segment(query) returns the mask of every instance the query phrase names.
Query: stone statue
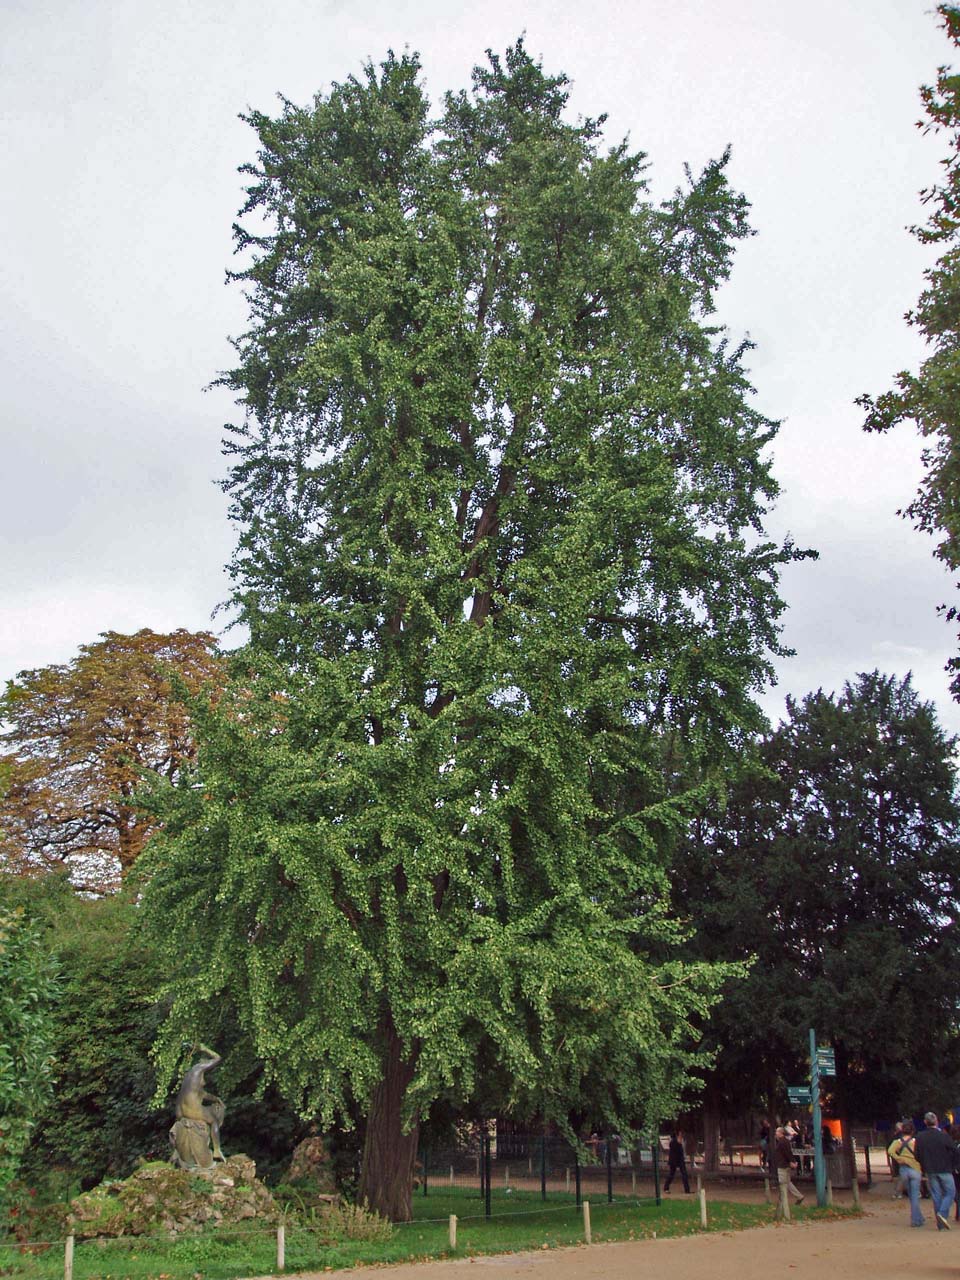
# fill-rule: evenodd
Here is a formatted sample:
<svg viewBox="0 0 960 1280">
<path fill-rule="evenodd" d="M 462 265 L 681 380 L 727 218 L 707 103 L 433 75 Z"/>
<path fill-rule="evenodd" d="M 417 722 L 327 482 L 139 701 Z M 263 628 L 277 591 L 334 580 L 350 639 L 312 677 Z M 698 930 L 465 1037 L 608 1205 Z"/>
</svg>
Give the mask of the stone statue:
<svg viewBox="0 0 960 1280">
<path fill-rule="evenodd" d="M 205 1089 L 205 1074 L 218 1066 L 223 1059 L 207 1046 L 199 1045 L 193 1049 L 207 1056 L 188 1069 L 177 1097 L 175 1111 L 176 1119 L 169 1136 L 174 1150 L 172 1160 L 174 1164 L 189 1170 L 210 1169 L 215 1161 L 225 1161 L 220 1142 L 220 1129 L 225 1113 L 225 1103 Z"/>
</svg>

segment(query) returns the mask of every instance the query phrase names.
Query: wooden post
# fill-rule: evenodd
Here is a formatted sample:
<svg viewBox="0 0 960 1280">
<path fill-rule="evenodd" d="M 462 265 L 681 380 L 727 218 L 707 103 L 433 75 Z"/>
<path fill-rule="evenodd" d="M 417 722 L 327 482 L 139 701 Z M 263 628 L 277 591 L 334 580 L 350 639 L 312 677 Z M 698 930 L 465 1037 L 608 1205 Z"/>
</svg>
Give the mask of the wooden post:
<svg viewBox="0 0 960 1280">
<path fill-rule="evenodd" d="M 449 1169 L 449 1183 L 451 1187 L 454 1185 L 454 1167 L 452 1164 Z"/>
<path fill-rule="evenodd" d="M 763 1179 L 764 1187 L 764 1197 L 766 1203 L 770 1203 L 770 1178 L 765 1176 Z"/>
<path fill-rule="evenodd" d="M 832 1181 L 828 1178 L 826 1182 L 826 1203 L 827 1207 L 832 1206 Z"/>
<path fill-rule="evenodd" d="M 636 1174 L 635 1170 L 631 1169 L 631 1192 L 632 1196 L 636 1196 Z"/>
<path fill-rule="evenodd" d="M 706 1193 L 701 1183 L 698 1189 L 698 1194 L 700 1209 L 700 1218 L 702 1228 L 706 1229 L 708 1221 L 707 1216 L 706 1197 Z"/>
<path fill-rule="evenodd" d="M 586 1245 L 590 1245 L 592 1241 L 590 1210 L 590 1205 L 588 1200 L 583 1200 L 583 1207 L 584 1231 Z"/>
<path fill-rule="evenodd" d="M 504 1175 L 504 1182 L 505 1188 L 509 1189 L 509 1166 L 505 1166 Z"/>
<path fill-rule="evenodd" d="M 278 1272 L 282 1272 L 285 1267 L 285 1225 L 281 1222 L 277 1228 L 277 1268 Z"/>
<path fill-rule="evenodd" d="M 569 1194 L 570 1190 L 570 1169 L 568 1165 L 565 1172 L 566 1186 L 566 1193 Z"/>
<path fill-rule="evenodd" d="M 854 1168 L 851 1187 L 854 1205 L 859 1210 L 861 1206 L 858 1174 Z"/>
<path fill-rule="evenodd" d="M 73 1280 L 73 1269 L 74 1247 L 75 1238 L 73 1234 L 69 1234 L 66 1238 L 65 1244 L 64 1263 L 64 1280 Z"/>
<path fill-rule="evenodd" d="M 457 1216 L 452 1213 L 449 1217 L 449 1246 L 451 1251 L 456 1250 L 457 1246 Z"/>
</svg>

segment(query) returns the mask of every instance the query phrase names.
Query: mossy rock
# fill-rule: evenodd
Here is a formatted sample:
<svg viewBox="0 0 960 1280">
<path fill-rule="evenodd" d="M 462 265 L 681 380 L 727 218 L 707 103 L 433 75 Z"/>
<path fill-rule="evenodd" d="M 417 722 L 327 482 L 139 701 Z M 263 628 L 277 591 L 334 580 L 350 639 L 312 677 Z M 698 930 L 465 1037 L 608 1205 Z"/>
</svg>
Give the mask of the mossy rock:
<svg viewBox="0 0 960 1280">
<path fill-rule="evenodd" d="M 280 1212 L 268 1188 L 256 1178 L 256 1165 L 245 1156 L 236 1155 L 206 1171 L 186 1171 L 160 1161 L 145 1164 L 126 1180 L 108 1181 L 71 1201 L 69 1221 L 77 1238 L 84 1238 L 167 1233 L 175 1235 L 198 1231 L 207 1226 L 229 1225 L 245 1221 L 276 1222 Z"/>
<path fill-rule="evenodd" d="M 324 1195 L 335 1194 L 337 1189 L 332 1160 L 326 1144 L 321 1136 L 313 1135 L 300 1142 L 294 1150 L 289 1170 L 284 1180 L 286 1184 Z"/>
</svg>

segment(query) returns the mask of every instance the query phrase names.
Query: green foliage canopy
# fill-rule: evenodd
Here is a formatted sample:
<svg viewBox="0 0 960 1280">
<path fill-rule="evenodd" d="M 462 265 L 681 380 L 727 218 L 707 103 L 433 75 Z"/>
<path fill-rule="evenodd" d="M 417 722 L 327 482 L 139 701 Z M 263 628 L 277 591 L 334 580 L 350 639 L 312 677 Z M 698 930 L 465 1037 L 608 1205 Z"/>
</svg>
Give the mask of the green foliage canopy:
<svg viewBox="0 0 960 1280">
<path fill-rule="evenodd" d="M 565 120 L 566 78 L 546 74 L 519 44 L 475 71 L 472 91 L 446 95 L 440 119 L 431 122 L 415 56 L 390 57 L 302 108 L 286 102 L 279 118 L 250 114 L 261 144 L 237 235 L 252 323 L 223 382 L 237 392 L 247 417 L 229 432 L 231 513 L 241 532 L 232 571 L 251 645 L 235 659 L 235 683 L 215 709 L 197 710 L 198 769 L 152 801 L 166 826 L 145 864 L 145 912 L 167 954 L 174 1005 L 160 1057 L 167 1071 L 227 991 L 267 1071 L 303 1109 L 329 1119 L 358 1099 L 369 1117 L 361 1192 L 389 1216 L 407 1216 L 417 1116 L 434 1097 L 471 1097 L 492 1074 L 503 1082 L 500 1108 L 564 1118 L 589 1093 L 611 1126 L 672 1112 L 694 1061 L 692 1019 L 705 1014 L 727 969 L 677 961 L 661 835 L 687 821 L 694 797 L 676 794 L 661 770 L 658 736 L 668 725 L 684 735 L 691 756 L 715 770 L 763 721 L 753 699 L 777 650 L 778 568 L 796 554 L 763 538 L 762 515 L 777 491 L 763 453 L 776 428 L 751 408 L 742 354 L 704 321 L 746 225 L 746 201 L 727 185 L 724 156 L 660 208 L 646 198 L 642 155 L 600 145 L 600 122 Z M 620 780 L 629 775 L 633 801 L 624 809 Z"/>
<path fill-rule="evenodd" d="M 923 86 L 921 94 L 927 117 L 918 127 L 946 134 L 948 151 L 942 162 L 942 180 L 921 193 L 923 202 L 931 207 L 927 222 L 912 229 L 920 242 L 944 247 L 936 264 L 925 272 L 926 286 L 915 308 L 907 314 L 908 323 L 918 329 L 929 342 L 930 352 L 917 373 L 899 372 L 894 389 L 874 399 L 866 394 L 857 400 L 867 411 L 865 429 L 884 432 L 908 420 L 915 423 L 925 441 L 922 457 L 925 472 L 918 493 L 902 514 L 913 521 L 917 528 L 938 538 L 935 554 L 954 574 L 960 572 L 960 76 L 944 65 L 939 70 L 935 86 Z M 960 45 L 960 7 L 943 3 L 935 9 L 953 46 Z M 951 686 L 955 698 L 960 698 L 960 658 L 952 658 L 946 667 L 954 673 Z M 956 606 L 944 610 L 950 621 L 959 616 Z"/>
</svg>

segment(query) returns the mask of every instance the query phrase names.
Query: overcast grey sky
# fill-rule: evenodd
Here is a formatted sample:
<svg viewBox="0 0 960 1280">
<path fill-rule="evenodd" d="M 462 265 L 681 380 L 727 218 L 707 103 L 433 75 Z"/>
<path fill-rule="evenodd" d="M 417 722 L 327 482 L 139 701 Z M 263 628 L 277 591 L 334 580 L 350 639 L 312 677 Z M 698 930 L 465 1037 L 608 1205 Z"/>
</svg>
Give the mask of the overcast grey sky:
<svg viewBox="0 0 960 1280">
<path fill-rule="evenodd" d="M 819 549 L 821 560 L 791 567 L 782 584 L 789 607 L 784 639 L 797 650 L 764 703 L 776 720 L 785 694 L 837 688 L 861 669 L 913 674 L 951 732 L 960 728 L 942 667 L 957 641 L 934 609 L 954 588 L 931 556 L 931 542 L 894 515 L 917 489 L 920 447 L 910 431 L 880 439 L 863 435 L 855 395 L 886 390 L 896 370 L 917 365 L 922 347 L 903 322 L 932 257 L 904 229 L 923 218 L 917 192 L 935 179 L 945 143 L 918 130 L 919 90 L 952 55 L 927 0 L 610 0 L 472 4 L 450 0 L 169 0 L 162 5 L 100 0 L 0 0 L 0 122 L 5 160 L 0 207 L 0 389 L 3 477 L 0 510 L 0 681 L 24 668 L 65 661 L 104 630 L 206 628 L 228 588 L 222 569 L 234 542 L 219 489 L 221 424 L 233 415 L 227 395 L 202 389 L 231 359 L 227 338 L 244 327 L 243 298 L 223 283 L 242 186 L 236 167 L 254 155 L 254 133 L 236 117 L 249 106 L 272 112 L 279 92 L 301 103 L 392 48 L 419 50 L 430 95 L 464 86 L 487 46 L 500 51 L 525 30 L 528 50 L 571 77 L 573 113 L 608 114 L 607 134 L 648 152 L 653 193 L 659 197 L 732 143 L 731 176 L 752 202 L 756 236 L 742 247 L 718 306 L 732 336 L 757 342 L 749 363 L 760 409 L 784 422 L 772 455 L 784 494 L 768 528 Z"/>
</svg>

